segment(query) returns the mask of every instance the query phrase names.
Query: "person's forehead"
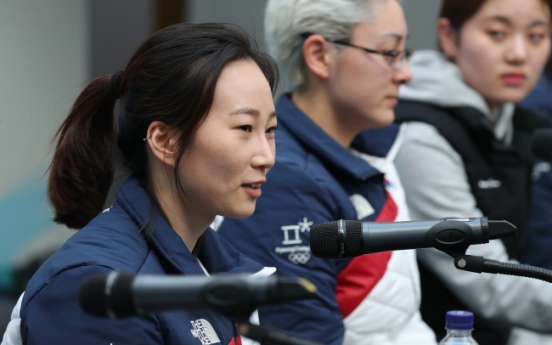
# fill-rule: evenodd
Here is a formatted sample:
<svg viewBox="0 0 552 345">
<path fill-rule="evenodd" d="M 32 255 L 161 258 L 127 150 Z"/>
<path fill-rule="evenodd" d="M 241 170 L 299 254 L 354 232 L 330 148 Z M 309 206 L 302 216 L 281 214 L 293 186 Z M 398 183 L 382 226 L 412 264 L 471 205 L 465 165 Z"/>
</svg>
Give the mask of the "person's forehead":
<svg viewBox="0 0 552 345">
<path fill-rule="evenodd" d="M 383 23 L 379 24 L 374 22 L 359 24 L 353 31 L 353 38 L 363 40 L 394 43 L 399 43 L 406 40 L 408 36 L 408 29 L 405 23 L 404 25 L 398 23 L 394 25 L 389 23 Z"/>
<path fill-rule="evenodd" d="M 371 18 L 355 26 L 353 30 L 353 34 L 363 35 L 369 35 L 376 39 L 395 41 L 405 39 L 408 34 L 408 29 L 404 13 L 400 4 L 395 1 L 385 1 L 383 2 L 374 2 L 374 5 L 371 7 L 373 11 Z"/>
<path fill-rule="evenodd" d="M 509 25 L 523 25 L 528 26 L 536 24 L 550 24 L 550 9 L 542 0 L 527 0 L 521 1 L 513 0 L 488 0 L 475 15 L 474 19 L 481 23 L 501 23 Z"/>
</svg>

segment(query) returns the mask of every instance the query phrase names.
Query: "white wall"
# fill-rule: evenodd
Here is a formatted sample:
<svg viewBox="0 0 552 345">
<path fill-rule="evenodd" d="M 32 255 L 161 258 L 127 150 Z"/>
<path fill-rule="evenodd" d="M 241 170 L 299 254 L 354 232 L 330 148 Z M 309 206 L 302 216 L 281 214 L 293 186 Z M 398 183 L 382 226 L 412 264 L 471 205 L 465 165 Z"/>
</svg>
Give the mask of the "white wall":
<svg viewBox="0 0 552 345">
<path fill-rule="evenodd" d="M 154 22 L 154 0 L 88 0 L 89 5 L 90 29 L 90 59 L 89 72 L 91 76 L 95 77 L 114 73 L 119 70 L 123 70 L 132 54 L 139 46 L 153 32 Z"/>
<path fill-rule="evenodd" d="M 188 4 L 188 20 L 192 22 L 202 22 L 209 21 L 234 23 L 240 25 L 256 38 L 262 48 L 264 48 L 263 28 L 264 10 L 267 0 L 187 0 Z M 435 30 L 437 17 L 442 1 L 443 0 L 402 0 L 403 6 L 409 27 L 410 31 L 410 35 L 408 46 L 417 49 L 431 49 L 435 48 L 436 36 Z"/>
<path fill-rule="evenodd" d="M 441 6 L 442 0 L 402 0 L 403 6 L 408 24 L 410 35 L 406 46 L 419 50 L 424 49 L 436 49 L 437 45 L 437 37 L 436 30 L 439 11 Z"/>
<path fill-rule="evenodd" d="M 188 11 L 187 20 L 191 22 L 224 22 L 236 24 L 247 30 L 250 34 L 254 36 L 262 49 L 264 49 L 263 27 L 264 15 L 264 10 L 267 0 L 187 0 Z"/>
<path fill-rule="evenodd" d="M 88 78 L 89 65 L 88 60 L 88 11 L 87 0 L 0 0 L 0 289 L 5 281 L 6 266 L 21 249 L 24 243 L 40 232 L 44 233 L 53 228 L 52 215 L 46 203 L 45 192 L 45 180 L 40 178 L 50 162 L 50 141 Z"/>
</svg>

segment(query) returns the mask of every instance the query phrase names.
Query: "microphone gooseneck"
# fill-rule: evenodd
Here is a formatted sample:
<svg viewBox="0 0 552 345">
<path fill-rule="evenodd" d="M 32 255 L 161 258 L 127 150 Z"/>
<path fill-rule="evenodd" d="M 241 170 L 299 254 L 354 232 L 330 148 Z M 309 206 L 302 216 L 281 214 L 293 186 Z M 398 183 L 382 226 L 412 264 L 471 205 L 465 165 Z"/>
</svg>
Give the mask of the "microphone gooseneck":
<svg viewBox="0 0 552 345">
<path fill-rule="evenodd" d="M 552 283 L 552 270 L 532 266 L 528 265 L 509 262 L 501 262 L 477 256 L 464 255 L 454 258 L 454 264 L 457 269 L 475 273 L 486 273 L 517 276 L 536 279 L 551 283 Z"/>
</svg>

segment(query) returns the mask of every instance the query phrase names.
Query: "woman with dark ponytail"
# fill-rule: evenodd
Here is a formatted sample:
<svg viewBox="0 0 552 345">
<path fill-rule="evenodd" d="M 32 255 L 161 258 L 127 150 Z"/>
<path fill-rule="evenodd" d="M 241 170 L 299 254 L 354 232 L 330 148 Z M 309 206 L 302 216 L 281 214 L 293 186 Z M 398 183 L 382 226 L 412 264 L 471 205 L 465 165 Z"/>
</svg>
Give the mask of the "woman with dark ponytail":
<svg viewBox="0 0 552 345">
<path fill-rule="evenodd" d="M 241 344 L 232 322 L 216 312 L 174 312 L 116 320 L 95 318 L 87 315 L 80 309 L 77 298 L 80 283 L 86 277 L 116 270 L 133 273 L 203 275 L 223 273 L 268 273 L 272 271 L 242 256 L 209 228 L 216 215 L 247 217 L 253 213 L 268 171 L 274 163 L 274 132 L 276 120 L 272 95 L 277 83 L 277 70 L 271 59 L 260 52 L 245 32 L 233 26 L 221 24 L 180 24 L 163 29 L 144 42 L 133 55 L 124 71 L 94 79 L 80 95 L 57 133 L 58 139 L 48 181 L 48 195 L 55 212 L 55 221 L 80 230 L 40 268 L 30 281 L 14 312 L 20 312 L 20 325 L 14 319 L 8 328 L 24 344 L 183 344 Z M 116 162 L 131 175 L 118 191 L 114 205 L 105 205 L 113 181 Z M 117 99 L 121 102 L 120 112 L 116 118 L 113 109 Z"/>
</svg>

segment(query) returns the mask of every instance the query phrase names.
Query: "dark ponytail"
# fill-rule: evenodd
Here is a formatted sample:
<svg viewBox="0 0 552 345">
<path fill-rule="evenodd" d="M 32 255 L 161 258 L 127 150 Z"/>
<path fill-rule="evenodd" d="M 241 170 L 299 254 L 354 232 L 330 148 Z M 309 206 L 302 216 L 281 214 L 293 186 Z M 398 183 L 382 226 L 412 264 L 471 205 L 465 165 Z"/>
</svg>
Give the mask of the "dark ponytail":
<svg viewBox="0 0 552 345">
<path fill-rule="evenodd" d="M 81 228 L 102 211 L 114 176 L 114 157 L 120 157 L 124 171 L 138 177 L 147 189 L 150 184 L 149 167 L 145 137 L 149 125 L 154 121 L 161 121 L 180 133 L 176 146 L 177 154 L 173 175 L 181 197 L 185 193 L 179 180 L 179 164 L 196 130 L 208 113 L 213 102 L 215 88 L 220 75 L 228 63 L 244 59 L 252 60 L 259 66 L 274 93 L 278 80 L 278 72 L 275 62 L 267 55 L 259 51 L 257 45 L 243 29 L 233 25 L 214 23 L 191 24 L 185 23 L 171 26 L 157 32 L 143 43 L 132 56 L 123 73 L 112 78 L 106 76 L 93 80 L 77 99 L 69 115 L 57 133 L 58 141 L 50 171 L 48 191 L 50 200 L 55 210 L 55 221 L 76 229 Z M 113 109 L 117 96 L 121 101 L 121 109 L 115 127 Z M 115 142 L 119 152 L 115 156 Z"/>
<path fill-rule="evenodd" d="M 85 225 L 102 210 L 114 175 L 113 151 L 115 135 L 113 110 L 116 99 L 111 90 L 109 76 L 103 76 L 92 81 L 79 96 L 73 106 L 68 116 L 56 133 L 57 143 L 48 181 L 48 196 L 55 211 L 55 221 L 76 229 L 81 228 Z"/>
</svg>

